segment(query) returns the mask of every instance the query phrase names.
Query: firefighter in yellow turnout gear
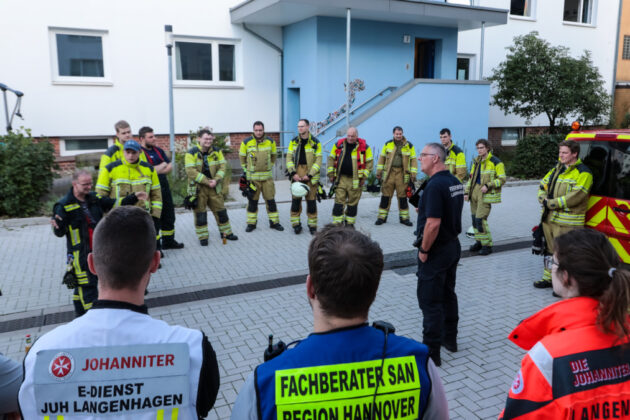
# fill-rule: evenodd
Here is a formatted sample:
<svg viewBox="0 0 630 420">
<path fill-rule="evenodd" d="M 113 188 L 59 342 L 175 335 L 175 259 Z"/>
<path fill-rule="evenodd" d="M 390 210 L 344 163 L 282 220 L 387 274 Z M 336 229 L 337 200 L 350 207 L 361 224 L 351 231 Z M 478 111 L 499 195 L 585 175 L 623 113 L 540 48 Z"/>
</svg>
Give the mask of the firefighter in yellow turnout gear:
<svg viewBox="0 0 630 420">
<path fill-rule="evenodd" d="M 185 167 L 189 183 L 189 195 L 196 197 L 197 204 L 194 210 L 194 218 L 195 230 L 201 246 L 208 246 L 209 234 L 206 209 L 210 208 L 214 215 L 218 225 L 220 236 L 230 240 L 239 239 L 232 232 L 222 193 L 223 180 L 225 173 L 226 161 L 221 151 L 213 148 L 212 144 L 214 137 L 208 129 L 201 129 L 198 134 L 199 145 L 188 150 L 185 156 Z"/>
<path fill-rule="evenodd" d="M 307 224 L 312 235 L 317 231 L 317 211 L 316 198 L 322 160 L 322 151 L 321 144 L 316 137 L 313 137 L 309 131 L 309 121 L 305 119 L 300 119 L 298 123 L 298 136 L 292 139 L 288 147 L 288 151 L 286 157 L 286 167 L 292 182 L 302 182 L 309 186 L 309 192 L 305 197 L 307 209 Z M 295 234 L 301 233 L 302 229 L 300 218 L 302 207 L 302 198 L 298 197 L 292 196 L 292 200 L 290 218 Z"/>
<path fill-rule="evenodd" d="M 247 215 L 247 223 L 246 232 L 251 232 L 256 228 L 258 207 L 258 202 L 261 192 L 266 203 L 266 207 L 271 228 L 282 232 L 284 229 L 279 222 L 279 216 L 275 199 L 275 185 L 273 179 L 272 169 L 276 160 L 277 150 L 275 142 L 264 134 L 264 124 L 257 120 L 253 125 L 253 135 L 243 141 L 240 146 L 239 155 L 240 162 L 245 176 L 248 182 L 254 187 L 255 191 L 248 200 Z"/>
<path fill-rule="evenodd" d="M 402 127 L 396 126 L 393 130 L 393 139 L 385 143 L 380 154 L 377 165 L 376 177 L 381 180 L 381 188 L 382 196 L 378 211 L 378 217 L 375 224 L 380 225 L 386 222 L 393 195 L 395 191 L 398 199 L 399 217 L 401 223 L 407 226 L 413 226 L 409 216 L 409 210 L 406 192 L 409 182 L 415 182 L 418 170 L 417 165 L 416 152 L 414 146 L 404 137 Z"/>
<path fill-rule="evenodd" d="M 99 173 L 96 188 L 97 195 L 101 197 L 110 197 L 115 199 L 115 207 L 123 205 L 133 205 L 143 208 L 150 213 L 153 219 L 157 235 L 158 249 L 160 249 L 160 218 L 162 210 L 162 204 L 161 189 L 158 178 L 157 173 L 151 165 L 140 159 L 141 145 L 134 140 L 127 140 L 124 145 L 123 157 L 105 166 Z"/>
<path fill-rule="evenodd" d="M 116 132 L 116 136 L 114 145 L 110 146 L 101 157 L 99 167 L 99 173 L 109 164 L 118 160 L 121 160 L 124 154 L 123 149 L 125 142 L 133 139 L 130 124 L 122 119 L 114 125 Z M 139 159 L 142 161 L 146 162 L 147 160 L 143 152 L 141 153 Z"/>
<path fill-rule="evenodd" d="M 538 201 L 543 207 L 543 215 L 542 226 L 546 244 L 545 259 L 550 260 L 554 252 L 554 239 L 559 236 L 572 230 L 584 227 L 585 215 L 587 209 L 589 194 L 593 181 L 592 171 L 578 158 L 580 149 L 579 144 L 572 140 L 565 140 L 559 144 L 559 163 L 545 175 L 541 182 L 538 194 Z M 542 279 L 533 283 L 536 288 L 552 287 L 551 276 L 551 266 L 548 262 L 544 267 Z"/>
<path fill-rule="evenodd" d="M 373 167 L 373 157 L 371 149 L 367 144 L 365 140 L 358 137 L 358 130 L 354 127 L 349 127 L 345 138 L 340 139 L 333 147 L 328 157 L 328 167 L 327 172 L 329 179 L 333 184 L 335 196 L 335 201 L 332 212 L 333 224 L 339 225 L 345 222 L 346 226 L 354 227 L 358 210 L 358 203 L 361 196 L 363 185 Z"/>
<path fill-rule="evenodd" d="M 462 149 L 455 145 L 452 141 L 451 133 L 448 128 L 443 128 L 440 132 L 440 140 L 446 151 L 446 157 L 445 164 L 450 173 L 460 180 L 464 185 L 467 181 L 467 171 L 466 158 Z"/>
<path fill-rule="evenodd" d="M 481 139 L 476 142 L 478 157 L 474 160 L 471 171 L 471 176 L 465 188 L 465 200 L 469 200 L 471 205 L 471 213 L 472 221 L 476 243 L 470 247 L 470 252 L 479 252 L 479 255 L 489 255 L 492 251 L 493 242 L 487 220 L 490 213 L 492 203 L 501 203 L 501 188 L 505 184 L 506 180 L 504 165 L 501 161 L 490 152 L 490 144 L 486 139 Z"/>
</svg>

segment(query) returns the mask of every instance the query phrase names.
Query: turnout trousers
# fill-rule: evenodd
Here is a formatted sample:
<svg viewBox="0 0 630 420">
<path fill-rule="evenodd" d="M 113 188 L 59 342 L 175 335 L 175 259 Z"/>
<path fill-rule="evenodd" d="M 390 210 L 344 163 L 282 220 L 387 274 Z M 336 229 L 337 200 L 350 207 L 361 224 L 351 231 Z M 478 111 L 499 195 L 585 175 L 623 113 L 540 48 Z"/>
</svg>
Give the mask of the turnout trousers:
<svg viewBox="0 0 630 420">
<path fill-rule="evenodd" d="M 403 167 L 392 167 L 386 179 L 381 188 L 382 193 L 381 202 L 378 211 L 378 219 L 386 220 L 392 201 L 392 197 L 395 191 L 398 202 L 399 216 L 400 220 L 409 220 L 409 211 L 407 197 L 406 193 L 407 185 L 404 181 Z"/>
<path fill-rule="evenodd" d="M 251 181 L 256 189 L 256 191 L 248 202 L 247 213 L 247 225 L 257 225 L 258 202 L 262 192 L 262 194 L 266 204 L 266 208 L 269 220 L 271 224 L 279 223 L 279 216 L 275 199 L 275 184 L 272 178 L 264 180 L 257 180 Z"/>
<path fill-rule="evenodd" d="M 481 191 L 481 186 L 478 184 L 474 184 L 470 197 L 472 224 L 474 231 L 475 240 L 481 243 L 482 246 L 493 246 L 493 243 L 491 234 L 487 220 L 491 210 L 491 203 L 483 203 L 483 194 Z"/>
<path fill-rule="evenodd" d="M 542 225 L 546 244 L 545 255 L 553 255 L 554 251 L 554 239 L 561 235 L 580 227 L 562 225 L 555 223 L 550 222 L 550 213 L 545 220 Z M 544 281 L 551 282 L 551 271 L 543 267 L 543 271 L 542 280 Z"/>
<path fill-rule="evenodd" d="M 460 241 L 456 238 L 443 244 L 433 245 L 430 250 L 427 261 L 423 264 L 418 258 L 418 277 L 417 294 L 419 305 L 423 315 L 423 343 L 430 348 L 440 348 L 442 341 L 455 341 L 457 336 L 458 314 L 458 303 L 455 291 L 457 265 L 461 255 L 461 248 Z"/>
<path fill-rule="evenodd" d="M 317 206 L 316 204 L 317 182 L 314 183 L 310 180 L 304 183 L 310 187 L 309 193 L 304 198 L 306 202 L 307 210 L 306 209 L 307 217 L 307 223 L 309 227 L 317 228 Z M 298 197 L 292 196 L 292 200 L 290 216 L 290 220 L 293 227 L 301 225 L 300 218 L 302 207 L 302 198 Z M 301 177 L 306 176 L 308 172 L 308 169 L 306 165 L 298 165 L 296 168 L 296 174 Z"/>
<path fill-rule="evenodd" d="M 174 240 L 175 230 L 175 211 L 170 188 L 167 178 L 165 177 L 159 177 L 162 196 L 162 201 L 163 205 L 160 220 L 161 234 L 162 242 L 171 242 Z"/>
<path fill-rule="evenodd" d="M 342 224 L 345 221 L 347 225 L 355 225 L 358 209 L 358 203 L 362 193 L 362 188 L 360 184 L 355 190 L 353 187 L 353 177 L 345 175 L 340 175 L 338 184 L 335 190 L 335 196 L 332 214 L 333 218 L 333 224 L 338 225 Z M 345 215 L 344 212 L 344 206 L 345 208 Z"/>
<path fill-rule="evenodd" d="M 194 211 L 195 231 L 199 240 L 208 239 L 209 234 L 206 209 L 209 208 L 214 214 L 221 235 L 228 235 L 232 233 L 231 227 L 225 206 L 223 196 L 217 193 L 216 189 L 203 185 L 199 185 L 198 190 L 198 204 Z"/>
</svg>

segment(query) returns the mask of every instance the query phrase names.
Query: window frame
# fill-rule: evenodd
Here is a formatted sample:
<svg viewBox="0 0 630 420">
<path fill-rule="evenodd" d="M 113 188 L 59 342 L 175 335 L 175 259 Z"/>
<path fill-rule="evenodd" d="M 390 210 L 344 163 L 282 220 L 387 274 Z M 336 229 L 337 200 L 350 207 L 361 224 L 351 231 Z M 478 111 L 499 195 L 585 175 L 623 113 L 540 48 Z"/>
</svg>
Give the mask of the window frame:
<svg viewBox="0 0 630 420">
<path fill-rule="evenodd" d="M 106 30 L 88 29 L 53 27 L 48 28 L 50 46 L 51 78 L 53 84 L 66 85 L 88 85 L 109 86 L 113 85 L 111 66 L 109 40 L 109 32 Z M 59 68 L 57 38 L 57 34 L 64 35 L 72 35 L 100 37 L 101 41 L 103 61 L 103 77 L 65 76 L 59 75 Z"/>
<path fill-rule="evenodd" d="M 206 37 L 175 35 L 173 37 L 173 58 L 172 62 L 173 78 L 173 86 L 176 88 L 243 88 L 242 44 L 240 39 L 232 38 Z M 179 42 L 207 44 L 212 45 L 211 51 L 212 71 L 212 76 L 213 80 L 181 80 L 177 79 L 177 60 L 176 43 Z M 234 63 L 235 81 L 223 81 L 219 80 L 220 76 L 219 49 L 219 45 L 234 45 Z"/>
<path fill-rule="evenodd" d="M 527 0 L 530 1 L 530 14 L 528 15 L 516 15 L 509 13 L 508 14 L 509 18 L 512 19 L 519 20 L 536 21 L 537 0 Z M 510 8 L 511 10 L 511 6 L 510 4 Z"/>
<path fill-rule="evenodd" d="M 577 0 L 579 3 L 578 14 L 577 21 L 570 21 L 564 20 L 564 11 L 566 3 L 566 0 L 564 0 L 563 9 L 562 24 L 572 26 L 591 27 L 595 27 L 596 25 L 598 2 L 597 0 Z M 590 2 L 590 22 L 582 22 L 582 13 L 584 1 Z"/>
<path fill-rule="evenodd" d="M 74 156 L 83 154 L 94 153 L 98 152 L 103 153 L 109 147 L 115 143 L 112 137 L 104 136 L 89 136 L 73 137 L 69 136 L 60 138 L 59 145 L 59 155 L 63 157 L 66 156 Z M 107 147 L 104 149 L 96 149 L 74 150 L 67 150 L 65 142 L 69 140 L 73 141 L 90 140 L 107 140 Z"/>
<path fill-rule="evenodd" d="M 458 53 L 457 55 L 457 59 L 469 59 L 468 77 L 468 81 L 472 81 L 477 80 L 477 58 L 476 54 Z M 455 80 L 461 80 L 457 78 L 457 65 L 456 67 L 456 71 Z"/>
<path fill-rule="evenodd" d="M 502 128 L 501 137 L 501 146 L 516 146 L 519 140 L 523 138 L 524 136 L 524 129 L 521 127 L 504 127 Z M 516 130 L 517 132 L 517 139 L 505 139 L 503 135 L 506 130 Z"/>
</svg>

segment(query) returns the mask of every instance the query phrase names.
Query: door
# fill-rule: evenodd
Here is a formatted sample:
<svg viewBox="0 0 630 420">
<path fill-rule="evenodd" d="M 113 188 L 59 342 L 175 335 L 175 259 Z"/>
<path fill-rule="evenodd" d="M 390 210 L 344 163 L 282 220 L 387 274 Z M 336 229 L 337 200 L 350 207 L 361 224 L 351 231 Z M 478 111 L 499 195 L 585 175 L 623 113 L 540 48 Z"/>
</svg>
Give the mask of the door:
<svg viewBox="0 0 630 420">
<path fill-rule="evenodd" d="M 625 263 L 630 264 L 630 142 L 626 141 L 610 141 L 611 161 L 610 173 L 612 178 L 611 187 L 611 192 L 609 197 L 608 218 L 612 228 L 610 239 L 617 252 Z"/>
<path fill-rule="evenodd" d="M 292 138 L 297 135 L 297 124 L 300 118 L 300 88 L 288 88 L 287 91 L 286 114 L 287 118 L 285 122 L 286 123 L 283 144 L 287 146 Z"/>
<path fill-rule="evenodd" d="M 416 38 L 415 43 L 414 78 L 422 78 L 433 79 L 435 76 L 435 40 Z"/>
</svg>

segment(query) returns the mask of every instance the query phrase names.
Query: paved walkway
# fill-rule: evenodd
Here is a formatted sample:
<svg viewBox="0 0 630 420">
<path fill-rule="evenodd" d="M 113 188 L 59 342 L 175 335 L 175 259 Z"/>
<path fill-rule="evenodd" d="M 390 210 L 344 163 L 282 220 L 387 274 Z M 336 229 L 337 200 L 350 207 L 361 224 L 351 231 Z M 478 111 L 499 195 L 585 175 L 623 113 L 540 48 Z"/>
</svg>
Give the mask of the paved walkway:
<svg viewBox="0 0 630 420">
<path fill-rule="evenodd" d="M 520 320 L 553 301 L 549 290 L 533 289 L 530 284 L 541 274 L 541 258 L 531 255 L 529 248 L 499 253 L 486 257 L 471 257 L 462 259 L 458 272 L 457 292 L 460 299 L 460 352 L 453 354 L 443 350 L 443 364 L 440 370 L 446 389 L 452 419 L 496 418 L 505 401 L 505 396 L 524 353 L 506 340 L 507 334 Z M 151 309 L 151 314 L 166 321 L 204 330 L 217 351 L 222 377 L 220 395 L 209 419 L 227 419 L 243 380 L 261 360 L 269 332 L 287 342 L 304 337 L 312 328 L 312 319 L 303 284 L 299 284 L 166 306 Z M 228 211 L 239 241 L 221 245 L 215 226 L 211 226 L 211 245 L 201 248 L 195 237 L 190 213 L 177 214 L 177 238 L 187 243 L 184 250 L 168 251 L 162 268 L 152 279 L 149 296 L 168 295 L 223 286 L 238 285 L 292 275 L 306 276 L 306 250 L 311 237 L 307 232 L 297 236 L 290 230 L 288 221 L 289 203 L 279 204 L 281 222 L 288 230 L 278 232 L 269 230 L 263 206 L 260 212 L 259 229 L 245 234 L 245 209 L 233 208 Z M 60 284 L 64 263 L 64 240 L 54 237 L 47 225 L 25 221 L 0 224 L 0 287 L 4 294 L 0 299 L 0 322 L 71 309 L 70 292 Z M 417 306 L 415 268 L 409 267 L 385 271 L 377 298 L 370 314 L 370 321 L 384 319 L 394 323 L 398 333 L 420 340 L 421 314 Z M 503 189 L 504 203 L 494 206 L 489 221 L 496 243 L 528 239 L 539 214 L 534 184 Z M 387 255 L 410 251 L 413 229 L 399 224 L 396 210 L 390 216 L 390 221 L 382 226 L 374 226 L 379 198 L 364 195 L 359 207 L 357 227 L 378 240 Z M 0 333 L 0 352 L 19 360 L 23 358 L 23 338 L 27 332 L 37 337 L 55 327 L 51 325 Z M 320 226 L 331 221 L 332 199 L 320 204 Z M 466 205 L 463 218 L 464 230 L 470 226 L 469 210 Z M 466 247 L 473 242 L 462 236 L 462 245 Z"/>
</svg>

